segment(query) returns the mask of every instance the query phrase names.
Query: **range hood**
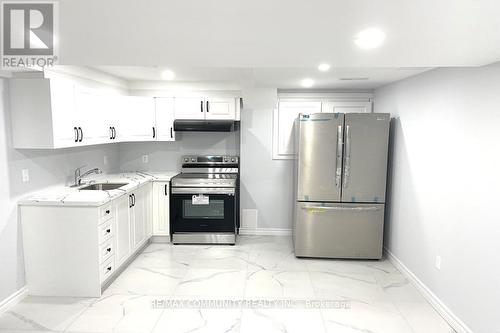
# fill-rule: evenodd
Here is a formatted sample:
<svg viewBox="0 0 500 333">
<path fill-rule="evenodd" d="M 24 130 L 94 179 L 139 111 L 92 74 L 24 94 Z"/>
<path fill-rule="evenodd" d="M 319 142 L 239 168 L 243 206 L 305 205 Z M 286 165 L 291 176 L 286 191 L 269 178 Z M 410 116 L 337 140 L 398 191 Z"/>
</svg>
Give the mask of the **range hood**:
<svg viewBox="0 0 500 333">
<path fill-rule="evenodd" d="M 174 121 L 174 131 L 187 132 L 231 132 L 235 130 L 236 124 L 237 122 L 233 120 L 187 120 L 179 119 Z"/>
</svg>

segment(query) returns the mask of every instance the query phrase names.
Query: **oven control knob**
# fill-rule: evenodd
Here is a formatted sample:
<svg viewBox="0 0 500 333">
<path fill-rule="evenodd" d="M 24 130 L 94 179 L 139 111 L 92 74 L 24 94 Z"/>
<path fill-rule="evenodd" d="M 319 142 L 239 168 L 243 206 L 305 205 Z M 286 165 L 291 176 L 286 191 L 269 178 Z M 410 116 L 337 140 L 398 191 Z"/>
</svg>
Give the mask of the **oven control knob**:
<svg viewBox="0 0 500 333">
<path fill-rule="evenodd" d="M 228 159 L 226 158 L 225 157 L 224 162 L 228 162 Z"/>
<path fill-rule="evenodd" d="M 189 162 L 189 158 L 185 158 L 184 161 L 185 162 Z"/>
<path fill-rule="evenodd" d="M 193 158 L 192 157 L 191 162 L 196 162 L 196 160 L 197 159 Z"/>
<path fill-rule="evenodd" d="M 233 158 L 232 157 L 231 162 L 235 162 L 235 159 Z"/>
</svg>

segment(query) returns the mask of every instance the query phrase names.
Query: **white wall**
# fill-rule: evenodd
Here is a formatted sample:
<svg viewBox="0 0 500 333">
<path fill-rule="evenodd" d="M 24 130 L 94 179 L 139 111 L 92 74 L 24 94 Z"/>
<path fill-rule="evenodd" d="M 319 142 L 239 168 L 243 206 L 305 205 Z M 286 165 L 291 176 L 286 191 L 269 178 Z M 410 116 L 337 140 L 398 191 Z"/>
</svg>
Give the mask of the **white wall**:
<svg viewBox="0 0 500 333">
<path fill-rule="evenodd" d="M 446 305 L 476 333 L 500 332 L 498 317 L 500 310 L 499 266 L 500 238 L 499 190 L 500 186 L 500 66 L 471 69 L 439 69 L 375 90 L 375 112 L 390 112 L 395 118 L 393 130 L 393 155 L 386 241 L 387 248 L 442 300 Z M 442 256 L 442 270 L 435 269 L 435 257 Z"/>
<path fill-rule="evenodd" d="M 97 146 L 86 148 L 55 150 L 12 150 L 11 136 L 10 113 L 8 102 L 8 84 L 6 79 L 0 79 L 0 273 L 0 302 L 25 285 L 22 245 L 22 238 L 17 215 L 17 200 L 27 194 L 45 187 L 63 183 L 67 184 L 71 181 L 74 169 L 79 166 L 84 165 L 101 168 L 104 172 L 115 172 L 118 168 L 118 145 Z M 30 175 L 30 182 L 23 184 L 21 176 L 22 169 L 29 169 Z M 108 165 L 103 164 L 104 156 L 108 157 Z"/>
<path fill-rule="evenodd" d="M 181 163 L 181 156 L 186 155 L 239 155 L 239 148 L 240 144 L 239 131 L 223 133 L 181 132 L 176 133 L 177 142 L 159 142 L 137 143 L 121 143 L 119 150 L 120 161 L 119 163 L 122 171 L 180 171 Z M 142 155 L 148 155 L 149 162 L 146 165 L 142 160 Z"/>
<path fill-rule="evenodd" d="M 247 87 L 243 92 L 244 108 L 241 113 L 241 198 L 241 209 L 258 209 L 257 220 L 257 229 L 291 229 L 292 225 L 293 181 L 292 183 L 293 164 L 291 160 L 272 160 L 273 120 L 273 111 L 276 106 L 277 98 L 277 88 L 257 88 Z M 243 218 L 242 223 L 247 222 Z"/>
</svg>

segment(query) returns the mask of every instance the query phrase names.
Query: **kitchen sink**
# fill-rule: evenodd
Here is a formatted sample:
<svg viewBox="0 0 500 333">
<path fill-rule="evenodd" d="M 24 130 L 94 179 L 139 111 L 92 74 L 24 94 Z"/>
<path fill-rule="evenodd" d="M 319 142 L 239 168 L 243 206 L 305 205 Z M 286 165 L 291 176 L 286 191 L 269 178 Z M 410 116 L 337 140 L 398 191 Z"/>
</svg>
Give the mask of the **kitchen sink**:
<svg viewBox="0 0 500 333">
<path fill-rule="evenodd" d="M 82 190 L 102 190 L 100 191 L 113 190 L 118 189 L 124 186 L 128 185 L 128 183 L 98 183 L 90 185 L 89 185 L 79 189 Z"/>
</svg>

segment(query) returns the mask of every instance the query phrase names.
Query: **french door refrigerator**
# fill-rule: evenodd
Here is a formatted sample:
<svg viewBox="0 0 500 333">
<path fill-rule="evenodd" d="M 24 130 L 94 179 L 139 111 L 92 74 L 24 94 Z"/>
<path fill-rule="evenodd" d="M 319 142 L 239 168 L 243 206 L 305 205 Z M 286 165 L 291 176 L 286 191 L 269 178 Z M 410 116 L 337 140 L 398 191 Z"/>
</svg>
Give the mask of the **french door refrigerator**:
<svg viewBox="0 0 500 333">
<path fill-rule="evenodd" d="M 390 115 L 379 113 L 318 113 L 314 114 L 300 114 L 294 124 L 295 143 L 294 222 L 293 233 L 295 256 L 302 257 L 380 259 L 382 255 L 386 184 Z"/>
</svg>

